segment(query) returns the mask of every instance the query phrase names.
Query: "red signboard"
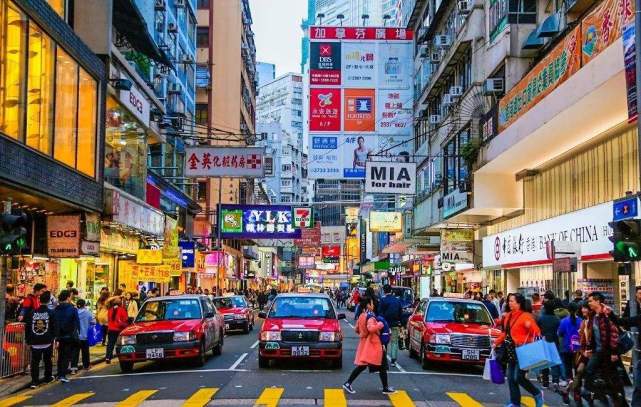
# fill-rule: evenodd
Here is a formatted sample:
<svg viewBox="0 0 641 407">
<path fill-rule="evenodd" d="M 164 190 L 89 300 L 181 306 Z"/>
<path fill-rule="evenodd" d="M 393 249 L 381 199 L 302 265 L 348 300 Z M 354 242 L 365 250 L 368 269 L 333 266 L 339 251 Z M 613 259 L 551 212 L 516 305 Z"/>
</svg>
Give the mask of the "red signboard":
<svg viewBox="0 0 641 407">
<path fill-rule="evenodd" d="M 341 94 L 340 89 L 311 88 L 310 91 L 310 131 L 340 131 L 341 123 Z"/>
<path fill-rule="evenodd" d="M 339 258 L 341 253 L 341 246 L 339 245 L 326 245 L 322 246 L 322 257 L 325 258 Z"/>
<path fill-rule="evenodd" d="M 294 244 L 298 247 L 302 249 L 305 254 L 318 254 L 321 242 L 321 231 L 320 222 L 316 222 L 314 228 L 301 228 L 301 239 L 294 240 Z M 312 249 L 314 250 L 307 250 Z"/>
<path fill-rule="evenodd" d="M 331 39 L 338 40 L 345 39 L 368 40 L 386 40 L 390 41 L 399 40 L 413 40 L 413 34 L 412 30 L 401 28 L 363 27 L 324 27 L 312 26 L 310 29 L 310 39 Z"/>
</svg>

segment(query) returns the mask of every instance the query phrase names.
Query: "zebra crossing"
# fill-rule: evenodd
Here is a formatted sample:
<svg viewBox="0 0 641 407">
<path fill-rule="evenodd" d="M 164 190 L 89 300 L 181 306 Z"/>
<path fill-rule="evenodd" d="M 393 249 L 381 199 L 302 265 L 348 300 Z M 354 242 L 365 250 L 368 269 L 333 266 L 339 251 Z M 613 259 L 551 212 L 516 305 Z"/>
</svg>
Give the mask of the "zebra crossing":
<svg viewBox="0 0 641 407">
<path fill-rule="evenodd" d="M 257 399 L 220 399 L 216 397 L 220 388 L 200 388 L 183 400 L 167 400 L 162 398 L 162 389 L 145 389 L 137 390 L 120 401 L 93 401 L 97 396 L 96 392 L 86 392 L 76 393 L 54 402 L 44 402 L 40 400 L 40 394 L 21 394 L 0 400 L 0 407 L 29 406 L 42 406 L 49 405 L 55 407 L 88 406 L 114 406 L 118 407 L 159 406 L 176 406 L 181 405 L 187 407 L 220 406 L 238 406 L 271 407 L 301 405 L 322 405 L 326 407 L 341 407 L 356 406 L 429 407 L 433 406 L 454 407 L 484 407 L 497 406 L 503 404 L 485 404 L 475 399 L 467 393 L 449 392 L 445 393 L 443 400 L 437 401 L 413 400 L 406 391 L 400 390 L 393 394 L 388 395 L 386 399 L 374 400 L 356 400 L 348 399 L 342 388 L 324 388 L 322 400 L 312 399 L 287 399 L 285 388 L 281 387 L 272 387 L 264 388 Z M 523 397 L 522 404 L 527 407 L 534 407 L 534 400 L 530 397 Z"/>
</svg>

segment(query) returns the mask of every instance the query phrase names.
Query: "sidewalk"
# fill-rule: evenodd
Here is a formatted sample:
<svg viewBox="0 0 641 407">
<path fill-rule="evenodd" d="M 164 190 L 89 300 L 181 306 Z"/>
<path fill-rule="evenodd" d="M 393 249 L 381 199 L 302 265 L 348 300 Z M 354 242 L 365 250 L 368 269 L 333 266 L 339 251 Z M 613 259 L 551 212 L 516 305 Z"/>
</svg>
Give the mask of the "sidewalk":
<svg viewBox="0 0 641 407">
<path fill-rule="evenodd" d="M 0 399 L 11 394 L 27 388 L 31 381 L 31 375 L 28 373 L 0 379 Z M 101 345 L 97 345 L 90 348 L 90 357 L 91 365 L 94 365 L 103 362 L 105 358 L 106 347 Z M 53 371 L 55 376 L 56 370 L 56 360 L 53 360 Z M 43 367 L 41 362 L 40 370 L 41 368 L 41 376 L 43 376 Z"/>
</svg>

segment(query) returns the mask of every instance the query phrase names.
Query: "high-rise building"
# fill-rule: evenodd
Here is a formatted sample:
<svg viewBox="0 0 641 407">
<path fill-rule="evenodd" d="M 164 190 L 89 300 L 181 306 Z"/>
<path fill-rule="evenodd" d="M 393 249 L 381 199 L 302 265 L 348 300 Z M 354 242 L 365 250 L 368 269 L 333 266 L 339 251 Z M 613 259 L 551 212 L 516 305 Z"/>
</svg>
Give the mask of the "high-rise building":
<svg viewBox="0 0 641 407">
<path fill-rule="evenodd" d="M 274 80 L 275 78 L 275 64 L 268 63 L 264 62 L 257 62 L 257 66 L 258 88 Z"/>
</svg>

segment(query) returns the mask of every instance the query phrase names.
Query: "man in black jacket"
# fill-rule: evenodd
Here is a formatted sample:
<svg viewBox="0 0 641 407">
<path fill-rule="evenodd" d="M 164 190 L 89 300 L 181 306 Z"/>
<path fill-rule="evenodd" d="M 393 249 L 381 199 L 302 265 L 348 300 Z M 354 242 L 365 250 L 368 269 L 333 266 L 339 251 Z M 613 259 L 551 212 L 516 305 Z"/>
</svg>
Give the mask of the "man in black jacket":
<svg viewBox="0 0 641 407">
<path fill-rule="evenodd" d="M 388 353 L 391 359 L 391 363 L 395 366 L 398 352 L 399 334 L 402 316 L 402 306 L 399 298 L 393 295 L 392 288 L 388 283 L 383 288 L 384 295 L 379 304 L 379 315 L 385 318 L 391 330 L 391 338 L 388 347 Z"/>
<path fill-rule="evenodd" d="M 39 377 L 40 365 L 41 359 L 44 363 L 44 382 L 50 382 L 53 380 L 52 373 L 52 359 L 54 335 L 54 316 L 52 311 L 48 309 L 47 305 L 51 299 L 51 293 L 46 291 L 39 296 L 40 307 L 29 312 L 26 316 L 25 322 L 26 338 L 27 343 L 31 346 L 31 388 L 36 388 L 40 382 Z"/>
<path fill-rule="evenodd" d="M 77 310 L 71 302 L 71 293 L 66 290 L 62 290 L 58 296 L 59 303 L 54 312 L 54 317 L 56 332 L 56 337 L 58 344 L 57 378 L 65 384 L 69 381 L 66 376 L 75 349 L 79 342 L 79 319 Z"/>
</svg>

